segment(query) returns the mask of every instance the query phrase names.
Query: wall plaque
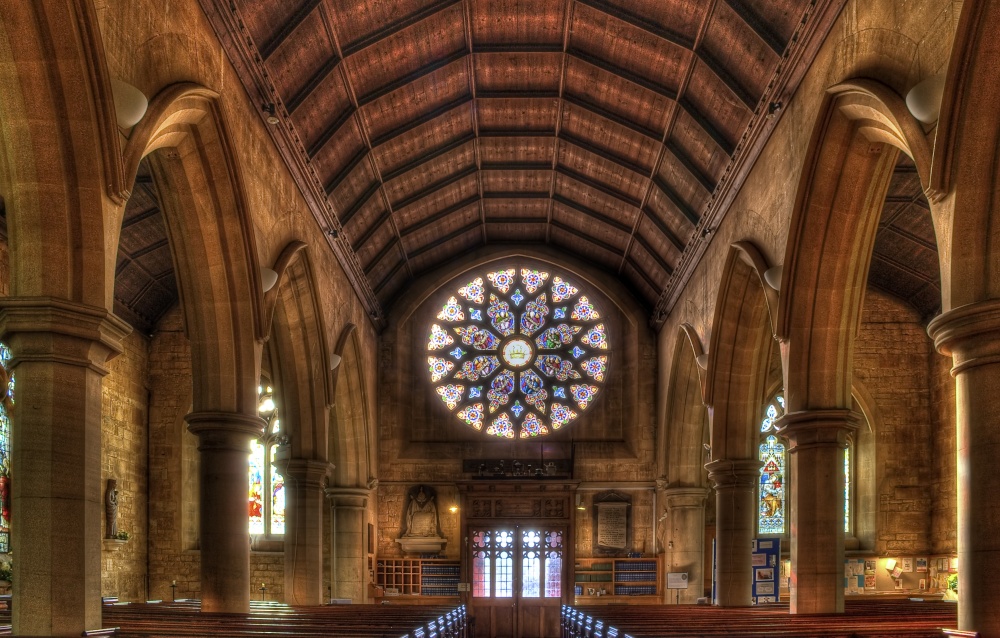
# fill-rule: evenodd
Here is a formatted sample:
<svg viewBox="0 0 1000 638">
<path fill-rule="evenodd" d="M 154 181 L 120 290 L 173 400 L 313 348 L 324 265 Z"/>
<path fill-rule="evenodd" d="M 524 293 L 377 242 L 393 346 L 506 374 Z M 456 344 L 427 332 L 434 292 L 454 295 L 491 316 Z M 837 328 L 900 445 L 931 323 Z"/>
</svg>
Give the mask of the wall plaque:
<svg viewBox="0 0 1000 638">
<path fill-rule="evenodd" d="M 593 531 L 594 547 L 596 555 L 623 555 L 630 551 L 631 541 L 631 500 L 628 496 L 615 492 L 606 492 L 595 496 L 594 500 Z"/>
</svg>

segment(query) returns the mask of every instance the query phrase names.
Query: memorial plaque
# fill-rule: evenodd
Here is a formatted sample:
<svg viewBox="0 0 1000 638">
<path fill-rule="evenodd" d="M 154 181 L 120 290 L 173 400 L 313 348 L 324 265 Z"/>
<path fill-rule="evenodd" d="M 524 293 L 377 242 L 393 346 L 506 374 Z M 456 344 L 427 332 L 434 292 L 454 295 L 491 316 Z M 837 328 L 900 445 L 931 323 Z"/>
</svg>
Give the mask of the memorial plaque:
<svg viewBox="0 0 1000 638">
<path fill-rule="evenodd" d="M 628 503 L 620 502 L 611 503 L 597 503 L 597 533 L 598 545 L 608 548 L 619 549 L 625 549 L 627 545 L 627 513 Z"/>
</svg>

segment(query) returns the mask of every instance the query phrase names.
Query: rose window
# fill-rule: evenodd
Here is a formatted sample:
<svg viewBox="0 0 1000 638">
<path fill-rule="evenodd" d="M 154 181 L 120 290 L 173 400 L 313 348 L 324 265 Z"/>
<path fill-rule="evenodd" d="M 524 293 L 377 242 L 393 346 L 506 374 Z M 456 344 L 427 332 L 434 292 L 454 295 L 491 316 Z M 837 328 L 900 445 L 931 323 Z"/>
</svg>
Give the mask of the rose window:
<svg viewBox="0 0 1000 638">
<path fill-rule="evenodd" d="M 534 269 L 509 267 L 473 277 L 446 301 L 429 330 L 427 364 L 436 394 L 460 421 L 475 429 L 502 438 L 528 438 L 549 434 L 574 420 L 588 408 L 602 388 L 608 371 L 609 351 L 607 332 L 601 313 L 581 290 L 567 279 Z"/>
</svg>

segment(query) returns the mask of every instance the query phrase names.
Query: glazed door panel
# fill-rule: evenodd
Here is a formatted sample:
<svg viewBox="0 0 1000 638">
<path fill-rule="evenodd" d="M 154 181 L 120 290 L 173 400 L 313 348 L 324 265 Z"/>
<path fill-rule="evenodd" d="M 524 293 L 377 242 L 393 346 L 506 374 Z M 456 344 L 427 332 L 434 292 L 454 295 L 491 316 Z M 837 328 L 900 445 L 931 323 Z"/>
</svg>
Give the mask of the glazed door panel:
<svg viewBox="0 0 1000 638">
<path fill-rule="evenodd" d="M 477 635 L 492 638 L 551 638 L 559 635 L 559 615 L 562 597 L 564 528 L 534 525 L 515 525 L 488 529 L 471 529 L 470 562 L 472 578 L 472 612 L 476 620 Z"/>
</svg>

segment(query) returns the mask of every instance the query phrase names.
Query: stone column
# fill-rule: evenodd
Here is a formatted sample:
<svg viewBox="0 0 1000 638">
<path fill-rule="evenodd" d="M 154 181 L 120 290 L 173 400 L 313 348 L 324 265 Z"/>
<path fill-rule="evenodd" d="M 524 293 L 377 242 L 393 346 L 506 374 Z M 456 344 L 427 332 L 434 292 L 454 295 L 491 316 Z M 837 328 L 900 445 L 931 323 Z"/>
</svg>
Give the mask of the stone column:
<svg viewBox="0 0 1000 638">
<path fill-rule="evenodd" d="M 990 300 L 960 307 L 944 313 L 929 323 L 928 331 L 939 351 L 953 357 L 952 373 L 956 381 L 958 527 L 959 629 L 978 631 L 983 636 L 1000 636 L 1000 617 L 997 613 L 997 603 L 1000 599 L 1000 583 L 996 577 L 1000 563 L 1000 474 L 997 470 L 997 460 L 1000 456 L 1000 313 L 1000 300 Z"/>
<path fill-rule="evenodd" d="M 688 588 L 680 590 L 666 590 L 666 603 L 693 604 L 704 594 L 704 569 L 705 505 L 709 489 L 698 487 L 675 487 L 661 490 L 660 494 L 666 509 L 666 527 L 665 572 L 686 572 L 688 576 Z"/>
<path fill-rule="evenodd" d="M 736 607 L 752 605 L 751 558 L 752 541 L 755 535 L 756 488 L 759 478 L 761 463 L 755 459 L 743 459 L 731 460 L 723 459 L 708 463 L 709 478 L 716 488 L 716 587 L 717 605 L 725 607 Z"/>
<path fill-rule="evenodd" d="M 325 480 L 333 466 L 327 462 L 302 459 L 291 459 L 285 464 L 280 464 L 279 469 L 285 478 L 286 500 L 286 528 L 284 538 L 285 603 L 293 605 L 324 605 L 323 578 L 323 521 L 325 510 L 324 494 Z"/>
<path fill-rule="evenodd" d="M 263 434 L 264 420 L 257 416 L 222 412 L 199 412 L 186 415 L 189 430 L 198 437 L 200 457 L 200 490 L 201 608 L 203 612 L 249 613 L 250 589 L 249 537 L 247 501 L 248 487 L 248 461 L 251 440 Z"/>
<path fill-rule="evenodd" d="M 84 630 L 101 628 L 101 565 L 103 506 L 104 501 L 101 474 L 102 378 L 108 373 L 104 363 L 121 352 L 121 341 L 131 330 L 126 324 L 104 309 L 48 298 L 9 298 L 0 300 L 0 330 L 14 357 L 11 365 L 16 378 L 15 407 L 11 418 L 12 463 L 16 477 L 12 482 L 14 577 L 13 632 L 18 635 L 80 635 Z"/>
<path fill-rule="evenodd" d="M 845 506 L 844 455 L 849 435 L 858 427 L 858 415 L 847 408 L 786 413 L 777 423 L 778 431 L 789 440 L 789 473 L 793 478 L 788 502 L 792 573 L 789 583 L 791 613 L 844 613 L 843 583 L 844 567 L 844 514 Z"/>
<path fill-rule="evenodd" d="M 363 603 L 367 601 L 366 526 L 366 514 L 370 490 L 363 488 L 328 488 L 325 495 L 331 500 L 332 528 L 331 544 L 333 597 L 350 599 L 355 603 Z"/>
</svg>

